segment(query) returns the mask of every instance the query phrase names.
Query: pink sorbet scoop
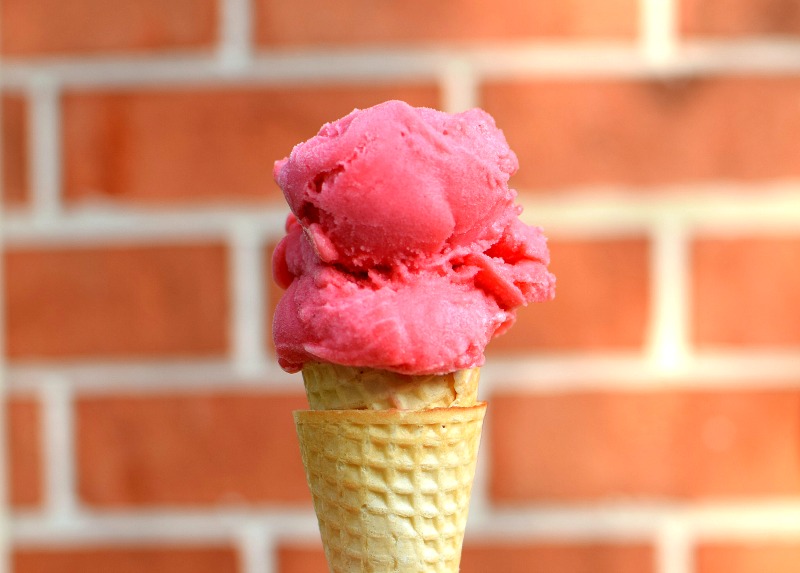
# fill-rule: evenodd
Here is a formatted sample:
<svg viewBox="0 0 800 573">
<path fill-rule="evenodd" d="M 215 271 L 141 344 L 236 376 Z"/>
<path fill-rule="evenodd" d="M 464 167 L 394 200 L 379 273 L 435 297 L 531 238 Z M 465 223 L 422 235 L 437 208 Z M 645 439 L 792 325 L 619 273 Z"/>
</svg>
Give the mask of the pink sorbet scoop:
<svg viewBox="0 0 800 573">
<path fill-rule="evenodd" d="M 292 211 L 286 222 L 286 234 L 275 250 L 272 269 L 276 282 L 286 290 L 274 314 L 273 336 L 280 366 L 293 373 L 310 361 L 390 370 L 405 374 L 440 374 L 482 365 L 486 343 L 513 324 L 517 307 L 554 297 L 555 278 L 547 269 L 549 254 L 542 229 L 525 225 L 518 218 L 522 209 L 514 203 L 516 192 L 508 187 L 508 179 L 518 168 L 518 160 L 491 116 L 478 108 L 455 115 L 391 100 L 324 125 L 316 136 L 294 147 L 289 157 L 275 163 L 274 176 Z"/>
</svg>

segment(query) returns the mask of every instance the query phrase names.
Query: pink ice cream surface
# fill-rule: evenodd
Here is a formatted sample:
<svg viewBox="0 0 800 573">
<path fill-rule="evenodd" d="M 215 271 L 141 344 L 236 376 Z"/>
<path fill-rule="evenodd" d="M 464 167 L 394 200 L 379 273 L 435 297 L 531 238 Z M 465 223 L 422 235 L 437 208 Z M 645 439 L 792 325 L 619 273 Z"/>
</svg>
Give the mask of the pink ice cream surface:
<svg viewBox="0 0 800 573">
<path fill-rule="evenodd" d="M 522 209 L 514 203 L 516 192 L 508 187 L 508 179 L 518 168 L 518 160 L 491 116 L 478 108 L 455 115 L 391 100 L 324 125 L 316 136 L 294 147 L 289 157 L 275 163 L 274 175 L 291 209 L 284 236 L 273 255 L 273 276 L 286 291 L 276 309 L 272 331 L 280 365 L 289 372 L 299 371 L 308 361 L 385 369 L 407 374 L 443 373 L 482 365 L 486 343 L 512 325 L 518 307 L 554 297 L 555 278 L 547 269 L 550 255 L 541 228 L 527 226 L 518 219 Z"/>
</svg>

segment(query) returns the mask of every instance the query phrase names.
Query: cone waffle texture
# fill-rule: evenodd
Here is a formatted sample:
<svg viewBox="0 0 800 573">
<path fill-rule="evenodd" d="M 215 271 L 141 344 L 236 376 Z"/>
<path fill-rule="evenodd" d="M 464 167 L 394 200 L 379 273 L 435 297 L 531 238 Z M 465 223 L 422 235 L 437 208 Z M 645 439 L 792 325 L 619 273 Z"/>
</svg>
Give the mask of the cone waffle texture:
<svg viewBox="0 0 800 573">
<path fill-rule="evenodd" d="M 479 368 L 460 370 L 449 374 L 415 376 L 374 369 L 351 367 L 327 363 L 305 364 L 302 372 L 310 407 L 315 410 L 369 409 L 374 410 L 398 409 L 411 410 L 470 406 L 476 404 Z"/>
<path fill-rule="evenodd" d="M 486 405 L 481 403 L 474 406 L 414 411 L 392 410 L 353 410 L 299 411 L 294 414 L 303 458 L 329 566 L 333 573 L 415 573 L 458 572 L 463 538 L 483 419 Z"/>
</svg>

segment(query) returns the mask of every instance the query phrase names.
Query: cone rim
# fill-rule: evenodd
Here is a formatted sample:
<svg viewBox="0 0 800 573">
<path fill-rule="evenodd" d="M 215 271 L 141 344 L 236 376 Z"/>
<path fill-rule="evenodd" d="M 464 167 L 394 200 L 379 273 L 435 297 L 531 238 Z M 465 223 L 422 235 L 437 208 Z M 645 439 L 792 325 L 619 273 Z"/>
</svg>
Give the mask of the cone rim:
<svg viewBox="0 0 800 573">
<path fill-rule="evenodd" d="M 480 419 L 484 416 L 487 406 L 487 402 L 479 402 L 471 406 L 439 408 L 421 410 L 404 410 L 398 409 L 376 410 L 365 409 L 361 410 L 296 410 L 292 412 L 296 424 L 310 424 L 343 421 L 365 424 L 389 425 L 394 424 L 429 424 L 458 421 L 467 422 Z"/>
</svg>

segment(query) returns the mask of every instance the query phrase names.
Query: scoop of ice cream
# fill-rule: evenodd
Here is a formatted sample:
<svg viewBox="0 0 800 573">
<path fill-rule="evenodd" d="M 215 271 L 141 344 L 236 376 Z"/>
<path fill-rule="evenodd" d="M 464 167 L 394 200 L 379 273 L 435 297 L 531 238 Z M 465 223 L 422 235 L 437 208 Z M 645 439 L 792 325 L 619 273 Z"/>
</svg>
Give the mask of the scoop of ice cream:
<svg viewBox="0 0 800 573">
<path fill-rule="evenodd" d="M 481 365 L 488 340 L 511 326 L 518 306 L 552 298 L 556 279 L 547 270 L 549 255 L 542 230 L 522 224 L 508 180 L 518 167 L 517 159 L 491 117 L 480 109 L 453 115 L 393 100 L 349 115 L 324 126 L 316 136 L 294 148 L 289 157 L 276 163 L 274 173 L 292 211 L 287 221 L 287 234 L 275 250 L 272 269 L 277 283 L 287 289 L 276 310 L 273 332 L 279 362 L 286 371 L 296 371 L 312 361 L 386 369 L 407 374 L 443 373 Z"/>
</svg>

